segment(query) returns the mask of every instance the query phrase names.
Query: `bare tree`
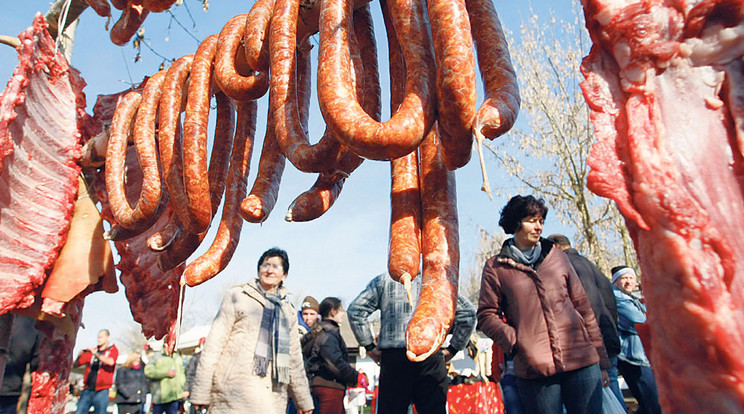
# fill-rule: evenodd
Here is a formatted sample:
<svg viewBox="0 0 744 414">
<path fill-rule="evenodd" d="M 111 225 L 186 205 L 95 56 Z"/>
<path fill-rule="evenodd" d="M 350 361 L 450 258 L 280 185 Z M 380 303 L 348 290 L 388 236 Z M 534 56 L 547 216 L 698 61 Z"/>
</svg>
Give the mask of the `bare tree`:
<svg viewBox="0 0 744 414">
<path fill-rule="evenodd" d="M 502 233 L 498 235 L 494 235 L 482 227 L 478 227 L 478 245 L 473 255 L 470 268 L 460 282 L 460 293 L 471 301 L 472 303 L 477 305 L 479 295 L 481 280 L 482 268 L 487 259 L 498 253 L 505 239 Z"/>
<path fill-rule="evenodd" d="M 122 329 L 120 333 L 117 334 L 118 342 L 117 347 L 120 353 L 125 354 L 129 352 L 138 351 L 142 350 L 147 340 L 142 332 L 140 323 L 132 322 Z"/>
<path fill-rule="evenodd" d="M 637 260 L 623 221 L 613 201 L 593 195 L 585 186 L 589 168 L 586 163 L 594 138 L 588 109 L 579 84 L 583 78 L 579 69 L 582 57 L 586 55 L 590 44 L 578 3 L 573 2 L 573 22 L 563 21 L 550 13 L 546 23 L 536 14 L 532 14 L 528 22 L 521 25 L 521 35 L 518 42 L 512 42 L 511 52 L 520 83 L 522 99 L 522 115 L 528 117 L 529 128 L 515 126 L 511 135 L 486 146 L 504 168 L 529 191 L 545 199 L 560 222 L 577 229 L 572 238 L 574 247 L 584 253 L 604 271 L 619 263 L 635 264 Z"/>
</svg>

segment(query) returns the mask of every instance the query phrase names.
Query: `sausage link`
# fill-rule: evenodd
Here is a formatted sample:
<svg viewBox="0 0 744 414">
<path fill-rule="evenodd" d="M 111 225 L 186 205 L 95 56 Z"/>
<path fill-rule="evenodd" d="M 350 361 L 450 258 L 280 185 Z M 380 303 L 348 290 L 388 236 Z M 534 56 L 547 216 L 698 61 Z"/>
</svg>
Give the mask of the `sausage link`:
<svg viewBox="0 0 744 414">
<path fill-rule="evenodd" d="M 218 209 L 225 189 L 228 166 L 230 154 L 233 144 L 233 132 L 235 128 L 235 112 L 233 101 L 219 91 L 216 95 L 217 107 L 217 117 L 215 125 L 214 141 L 207 176 L 207 180 L 209 184 L 209 197 L 211 214 L 210 221 Z M 199 234 L 188 231 L 178 216 L 174 214 L 167 226 L 173 225 L 181 229 L 171 242 L 167 252 L 160 256 L 158 263 L 162 270 L 169 270 L 183 263 L 199 246 L 206 235 L 206 231 Z M 164 234 L 161 238 L 168 237 Z M 154 238 L 153 243 L 157 242 Z"/>
<path fill-rule="evenodd" d="M 274 0 L 257 0 L 252 7 L 248 15 L 245 26 L 244 37 L 244 48 L 245 58 L 249 66 L 257 71 L 264 72 L 269 70 L 270 61 L 269 56 L 269 39 L 267 35 L 270 25 L 274 4 Z"/>
<path fill-rule="evenodd" d="M 120 17 L 111 29 L 110 34 L 110 38 L 113 43 L 120 46 L 125 45 L 137 31 L 146 18 L 149 12 L 140 5 L 128 3 L 126 8 L 123 11 Z"/>
<path fill-rule="evenodd" d="M 352 60 L 355 79 L 354 83 L 358 99 L 360 99 L 365 112 L 375 119 L 379 120 L 380 112 L 380 90 L 376 51 L 376 45 L 369 6 L 365 5 L 354 12 L 354 23 L 355 33 L 351 40 Z M 320 173 L 318 178 L 311 188 L 297 197 L 289 207 L 285 220 L 290 221 L 310 221 L 319 217 L 331 208 L 340 194 L 345 180 L 364 160 L 343 147 L 341 157 L 336 166 L 327 172 Z"/>
<path fill-rule="evenodd" d="M 217 113 L 213 145 L 208 172 L 208 177 L 210 192 L 210 197 L 212 214 L 214 215 L 220 205 L 225 188 L 228 172 L 230 159 L 236 126 L 235 115 L 235 104 L 229 97 L 219 91 L 215 96 L 217 104 Z"/>
<path fill-rule="evenodd" d="M 217 116 L 215 127 L 214 141 L 206 180 L 209 184 L 210 221 L 218 209 L 225 188 L 228 165 L 230 154 L 233 144 L 233 132 L 235 128 L 234 107 L 232 100 L 219 91 L 216 95 L 217 107 Z M 171 243 L 171 247 L 158 257 L 158 264 L 162 270 L 169 270 L 179 265 L 188 259 L 200 245 L 206 235 L 206 231 L 197 234 L 190 232 L 175 214 L 170 220 L 181 230 Z"/>
<path fill-rule="evenodd" d="M 244 101 L 257 99 L 267 92 L 269 85 L 269 76 L 267 71 L 251 74 L 253 70 L 245 61 L 245 53 L 238 53 L 245 27 L 247 18 L 245 13 L 232 18 L 225 24 L 220 32 L 214 69 L 215 82 L 224 93 L 235 100 Z"/>
<path fill-rule="evenodd" d="M 472 27 L 472 32 L 477 51 L 478 63 L 484 86 L 486 99 L 477 111 L 472 127 L 473 132 L 478 140 L 482 141 L 484 137 L 492 140 L 510 130 L 516 119 L 519 110 L 520 100 L 517 78 L 512 65 L 508 49 L 508 45 L 497 15 L 491 0 L 466 0 L 467 9 Z"/>
<path fill-rule="evenodd" d="M 181 124 L 180 119 L 181 109 L 186 98 L 184 88 L 188 79 L 192 64 L 194 55 L 188 55 L 180 58 L 173 63 L 168 70 L 163 85 L 163 92 L 159 109 L 159 137 L 158 146 L 164 179 L 172 201 L 172 205 L 181 222 L 187 222 L 189 218 L 186 195 L 183 177 L 183 158 L 181 143 Z"/>
<path fill-rule="evenodd" d="M 106 17 L 111 17 L 111 7 L 107 0 L 84 0 L 99 16 Z"/>
<path fill-rule="evenodd" d="M 301 51 L 298 57 L 297 38 L 297 22 L 300 0 L 276 0 L 270 30 L 271 80 L 270 106 L 274 112 L 274 126 L 276 138 L 285 155 L 295 167 L 304 172 L 321 172 L 333 167 L 339 158 L 341 147 L 336 138 L 328 132 L 314 145 L 310 144 L 301 118 L 298 100 L 298 78 L 304 77 L 303 72 L 310 72 L 309 53 Z"/>
<path fill-rule="evenodd" d="M 377 48 L 372 17 L 369 5 L 367 4 L 356 9 L 353 16 L 353 20 L 355 36 L 360 54 L 360 63 L 363 70 L 361 77 L 363 84 L 361 95 L 361 105 L 364 111 L 376 121 L 380 121 L 381 105 L 381 93 L 379 73 L 377 58 Z"/>
<path fill-rule="evenodd" d="M 139 92 L 133 91 L 125 95 L 119 102 L 111 123 L 110 136 L 107 148 L 105 164 L 105 175 L 106 189 L 111 210 L 115 221 L 118 222 L 131 208 L 127 199 L 125 185 L 125 162 L 127 146 L 133 121 L 143 96 Z"/>
<path fill-rule="evenodd" d="M 175 220 L 169 220 L 164 228 L 148 237 L 146 243 L 149 249 L 157 252 L 167 250 L 180 235 L 182 230 L 180 223 Z"/>
<path fill-rule="evenodd" d="M 111 4 L 117 9 L 119 10 L 123 10 L 128 7 L 128 1 L 126 0 L 110 0 Z"/>
<path fill-rule="evenodd" d="M 421 198 L 419 184 L 418 157 L 418 151 L 414 151 L 407 155 L 391 161 L 391 215 L 388 269 L 390 276 L 395 280 L 405 284 L 414 279 L 418 275 L 421 257 Z"/>
<path fill-rule="evenodd" d="M 453 320 L 456 307 L 458 287 L 459 255 L 458 225 L 455 180 L 455 173 L 448 170 L 441 158 L 440 146 L 435 125 L 420 147 L 421 163 L 421 186 L 423 214 L 422 252 L 423 258 L 423 270 L 421 291 L 418 303 L 406 330 L 407 359 L 415 362 L 423 360 L 438 350 L 443 342 Z"/>
<path fill-rule="evenodd" d="M 389 3 L 391 16 L 398 38 L 406 39 L 402 46 L 407 68 L 406 94 L 401 105 L 388 121 L 380 123 L 366 114 L 353 94 L 352 79 L 349 66 L 349 34 L 351 25 L 349 1 L 341 0 L 325 0 L 322 5 L 320 23 L 320 44 L 318 78 L 318 88 L 320 108 L 328 125 L 345 147 L 366 158 L 385 160 L 399 158 L 417 148 L 436 117 L 435 64 L 423 2 L 419 0 L 394 0 Z"/>
<path fill-rule="evenodd" d="M 169 9 L 177 0 L 141 0 L 141 3 L 144 8 L 152 12 L 162 12 Z"/>
<path fill-rule="evenodd" d="M 207 132 L 210 104 L 211 73 L 218 42 L 218 35 L 211 35 L 204 40 L 198 48 L 192 65 L 184 123 L 183 144 L 184 186 L 186 191 L 189 219 L 183 223 L 191 233 L 198 234 L 207 230 L 212 217 L 211 204 L 209 196 L 209 181 L 204 179 L 207 175 Z"/>
<path fill-rule="evenodd" d="M 257 175 L 250 193 L 242 202 L 240 208 L 241 216 L 247 221 L 254 223 L 260 223 L 266 220 L 276 204 L 280 184 L 285 165 L 285 157 L 276 140 L 273 128 L 267 126 L 263 144 Z M 266 126 L 272 125 L 274 121 L 272 112 L 270 109 Z"/>
<path fill-rule="evenodd" d="M 133 130 L 134 136 L 134 142 L 143 176 L 142 187 L 139 198 L 133 210 L 127 212 L 122 218 L 127 220 L 117 220 L 118 224 L 131 229 L 144 229 L 154 222 L 153 216 L 161 203 L 162 189 L 155 134 L 158 104 L 161 96 L 163 82 L 166 74 L 166 70 L 162 70 L 148 79 L 144 89 L 141 102 L 137 113 Z"/>
<path fill-rule="evenodd" d="M 431 23 L 437 69 L 438 122 L 440 131 L 441 149 L 443 160 L 450 170 L 459 168 L 467 164 L 471 157 L 473 140 L 471 130 L 472 122 L 475 115 L 477 94 L 476 89 L 475 61 L 471 31 L 465 0 L 428 0 L 428 12 Z"/>
<path fill-rule="evenodd" d="M 233 255 L 238 244 L 243 221 L 240 215 L 240 204 L 246 194 L 247 178 L 249 171 L 255 133 L 257 105 L 255 101 L 238 103 L 238 120 L 230 163 L 227 190 L 221 219 L 215 240 L 206 252 L 187 266 L 183 275 L 183 280 L 190 286 L 195 286 L 212 278 L 226 267 Z"/>
<path fill-rule="evenodd" d="M 408 283 L 418 275 L 421 257 L 420 239 L 421 235 L 421 203 L 418 168 L 418 151 L 415 150 L 403 157 L 391 160 L 391 219 L 389 243 L 388 272 L 393 279 L 405 284 L 409 292 Z M 382 2 L 382 10 L 389 41 L 389 67 L 391 108 L 397 108 L 403 100 L 405 89 L 405 64 L 400 46 L 394 32 L 386 2 Z M 410 296 L 408 302 L 413 302 Z"/>
<path fill-rule="evenodd" d="M 327 211 L 333 204 L 337 198 L 344 184 L 345 178 L 336 179 L 333 177 L 328 177 L 323 174 L 319 174 L 319 177 L 311 188 L 298 196 L 291 204 L 285 217 L 285 220 L 291 222 L 301 222 L 314 220 Z"/>
</svg>

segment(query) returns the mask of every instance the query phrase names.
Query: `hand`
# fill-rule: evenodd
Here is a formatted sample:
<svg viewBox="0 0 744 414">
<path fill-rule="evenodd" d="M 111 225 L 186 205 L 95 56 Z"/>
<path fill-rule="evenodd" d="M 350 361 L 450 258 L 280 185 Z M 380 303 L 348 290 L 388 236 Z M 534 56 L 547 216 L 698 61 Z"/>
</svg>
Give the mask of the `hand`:
<svg viewBox="0 0 744 414">
<path fill-rule="evenodd" d="M 171 369 L 167 372 L 166 376 L 170 378 L 171 378 L 175 377 L 176 373 L 176 371 L 175 369 Z"/>
<path fill-rule="evenodd" d="M 453 357 L 455 355 L 448 350 L 450 349 L 445 348 L 443 349 L 442 350 L 442 355 L 443 353 L 445 363 L 449 362 Z"/>
<path fill-rule="evenodd" d="M 367 352 L 367 355 L 371 358 L 372 358 L 375 363 L 379 365 L 380 363 L 381 351 L 376 347 L 370 351 Z"/>
<path fill-rule="evenodd" d="M 608 387 L 610 384 L 609 376 L 608 375 L 607 370 L 603 370 L 601 371 L 602 379 L 602 386 L 604 387 Z"/>
<path fill-rule="evenodd" d="M 190 394 L 189 391 L 184 391 L 182 395 L 183 400 L 188 398 Z"/>
<path fill-rule="evenodd" d="M 298 410 L 298 414 L 311 414 L 313 413 L 313 409 L 306 411 Z"/>
</svg>

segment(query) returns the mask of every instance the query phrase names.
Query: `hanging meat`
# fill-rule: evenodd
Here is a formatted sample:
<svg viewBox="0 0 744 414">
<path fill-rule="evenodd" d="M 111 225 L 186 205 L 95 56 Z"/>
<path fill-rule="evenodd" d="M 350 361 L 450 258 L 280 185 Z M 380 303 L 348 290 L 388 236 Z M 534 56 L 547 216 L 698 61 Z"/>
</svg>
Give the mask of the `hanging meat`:
<svg viewBox="0 0 744 414">
<path fill-rule="evenodd" d="M 744 413 L 744 285 L 744 215 L 744 152 L 743 46 L 741 1 L 616 1 L 590 0 L 583 3 L 587 23 L 594 45 L 581 66 L 586 78 L 582 85 L 597 138 L 591 152 L 588 186 L 595 193 L 615 200 L 628 225 L 640 260 L 652 342 L 651 359 L 664 412 L 680 413 Z"/>
<path fill-rule="evenodd" d="M 0 232 L 0 277 L 3 281 L 0 291 L 0 313 L 30 306 L 46 278 L 46 272 L 55 263 L 67 236 L 78 190 L 78 176 L 80 172 L 82 129 L 86 119 L 85 100 L 82 89 L 85 84 L 77 70 L 70 67 L 62 55 L 56 52 L 54 42 L 45 30 L 46 24 L 43 16 L 37 14 L 32 27 L 20 34 L 19 63 L 0 98 Z"/>
<path fill-rule="evenodd" d="M 104 236 L 113 241 L 121 258 L 117 266 L 135 320 L 141 323 L 145 336 L 166 337 L 166 349 L 173 349 L 184 285 L 197 286 L 224 270 L 237 247 L 242 221 L 261 223 L 274 209 L 286 158 L 299 170 L 319 174 L 315 185 L 295 199 L 287 214 L 287 221 L 310 221 L 329 211 L 346 181 L 364 159 L 390 161 L 393 184 L 390 256 L 391 275 L 404 283 L 417 275 L 419 261 L 423 258 L 423 283 L 431 288 L 421 297 L 408 334 L 409 358 L 420 361 L 440 347 L 454 315 L 459 263 L 456 196 L 453 170 L 469 162 L 474 137 L 493 139 L 509 130 L 518 112 L 519 95 L 504 36 L 490 0 L 427 3 L 422 0 L 381 0 L 390 49 L 393 105 L 388 120 L 382 120 L 375 34 L 368 1 L 334 1 L 259 0 L 249 12 L 231 18 L 219 33 L 206 37 L 196 50 L 146 79 L 141 85 L 118 94 L 99 96 L 92 117 L 85 115 L 81 80 L 63 60 L 42 54 L 43 63 L 59 80 L 47 87 L 61 88 L 67 98 L 63 103 L 45 102 L 52 97 L 31 95 L 36 84 L 48 79 L 33 79 L 39 63 L 20 65 L 26 71 L 13 79 L 2 97 L 2 114 L 13 113 L 0 119 L 0 152 L 4 194 L 14 195 L 29 189 L 29 170 L 42 171 L 56 185 L 21 201 L 11 198 L 0 209 L 0 251 L 0 269 L 10 282 L 0 288 L 0 313 L 40 303 L 36 298 L 67 234 L 82 165 L 86 180 L 81 185 L 112 227 Z M 110 33 L 116 44 L 126 43 L 149 13 L 167 10 L 173 0 L 112 0 L 110 4 L 124 12 Z M 311 144 L 306 129 L 311 98 L 311 37 L 320 32 L 317 99 L 328 128 L 317 144 Z M 70 313 L 71 304 L 82 306 L 82 297 L 95 288 L 111 289 L 109 277 L 79 285 L 82 293 L 45 296 L 48 311 L 67 315 L 76 331 L 80 313 Z M 247 192 L 258 99 L 269 91 L 268 123 L 253 188 Z M 41 379 L 38 410 L 55 412 L 65 382 Z M 215 239 L 204 255 L 193 258 L 220 208 L 223 213 Z M 486 102 L 478 108 L 475 81 L 476 63 L 486 82 Z M 43 19 L 36 18 L 33 37 L 48 50 L 52 42 L 43 32 Z M 89 4 L 103 17 L 112 13 L 108 0 L 89 0 Z M 40 123 L 23 142 L 15 143 L 24 124 Z M 208 131 L 212 96 L 216 102 L 215 132 Z M 87 224 L 83 233 L 102 234 L 99 222 Z M 112 274 L 105 262 L 88 273 Z M 65 341 L 53 352 L 59 357 L 72 347 Z M 34 142 L 47 151 L 40 155 L 32 154 Z M 64 116 L 48 117 L 50 110 L 64 111 Z M 50 341 L 57 341 L 59 332 L 50 333 Z M 63 137 L 44 132 L 63 130 Z M 16 104 L 28 95 L 26 107 Z M 96 243 L 79 248 L 101 248 Z"/>
</svg>

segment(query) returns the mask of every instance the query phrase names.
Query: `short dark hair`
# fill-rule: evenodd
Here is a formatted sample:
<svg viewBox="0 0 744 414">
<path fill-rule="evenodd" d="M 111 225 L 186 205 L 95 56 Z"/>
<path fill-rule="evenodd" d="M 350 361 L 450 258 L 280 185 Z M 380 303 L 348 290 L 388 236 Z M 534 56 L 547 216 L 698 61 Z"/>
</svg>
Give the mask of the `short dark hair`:
<svg viewBox="0 0 744 414">
<path fill-rule="evenodd" d="M 265 259 L 273 257 L 279 257 L 282 261 L 283 270 L 285 274 L 289 272 L 289 264 L 288 255 L 286 251 L 277 247 L 273 247 L 263 253 L 260 257 L 258 261 L 257 267 L 257 271 L 260 270 L 260 267 L 263 263 Z"/>
<path fill-rule="evenodd" d="M 327 297 L 320 303 L 319 308 L 319 313 L 321 317 L 325 318 L 329 316 L 331 311 L 341 308 L 342 303 L 341 300 L 335 297 Z"/>
<path fill-rule="evenodd" d="M 560 246 L 571 246 L 570 240 L 565 236 L 561 234 L 555 234 L 548 236 L 546 239 L 550 241 L 555 245 Z"/>
<path fill-rule="evenodd" d="M 548 208 L 542 198 L 538 199 L 531 195 L 524 196 L 516 195 L 511 198 L 505 206 L 501 209 L 499 224 L 507 234 L 514 234 L 521 228 L 521 221 L 525 218 L 535 216 L 541 216 L 544 220 L 548 212 Z"/>
</svg>

